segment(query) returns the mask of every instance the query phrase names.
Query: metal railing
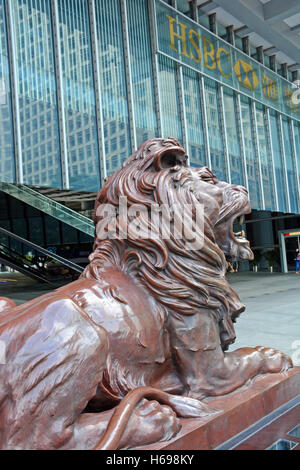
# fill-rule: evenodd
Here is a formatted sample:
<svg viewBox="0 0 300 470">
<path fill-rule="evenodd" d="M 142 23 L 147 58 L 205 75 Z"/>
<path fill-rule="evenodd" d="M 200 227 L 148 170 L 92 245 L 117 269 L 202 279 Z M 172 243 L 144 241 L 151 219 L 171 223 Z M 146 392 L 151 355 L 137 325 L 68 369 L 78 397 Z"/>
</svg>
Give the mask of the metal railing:
<svg viewBox="0 0 300 470">
<path fill-rule="evenodd" d="M 15 184 L 4 182 L 0 182 L 0 190 L 13 197 L 28 204 L 37 209 L 61 221 L 82 232 L 94 237 L 94 222 L 87 217 L 79 213 L 36 191 L 26 186 L 19 184 Z"/>
</svg>

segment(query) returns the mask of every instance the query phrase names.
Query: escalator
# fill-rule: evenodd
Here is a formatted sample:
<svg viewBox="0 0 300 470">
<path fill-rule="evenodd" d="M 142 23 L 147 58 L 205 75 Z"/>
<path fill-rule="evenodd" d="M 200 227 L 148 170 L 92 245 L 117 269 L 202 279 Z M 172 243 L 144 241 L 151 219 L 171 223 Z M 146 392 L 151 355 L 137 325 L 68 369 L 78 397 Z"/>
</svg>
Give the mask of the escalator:
<svg viewBox="0 0 300 470">
<path fill-rule="evenodd" d="M 76 279 L 83 270 L 81 266 L 31 242 L 7 230 L 0 227 L 0 232 L 1 236 L 0 243 L 0 263 L 5 265 L 40 282 L 45 282 L 54 285 L 61 281 Z"/>
<path fill-rule="evenodd" d="M 57 219 L 63 223 L 69 225 L 73 228 L 94 238 L 94 224 L 92 220 L 87 217 L 52 199 L 24 185 L 4 182 L 0 182 L 0 191 L 1 191 L 31 206 L 40 211 Z"/>
</svg>

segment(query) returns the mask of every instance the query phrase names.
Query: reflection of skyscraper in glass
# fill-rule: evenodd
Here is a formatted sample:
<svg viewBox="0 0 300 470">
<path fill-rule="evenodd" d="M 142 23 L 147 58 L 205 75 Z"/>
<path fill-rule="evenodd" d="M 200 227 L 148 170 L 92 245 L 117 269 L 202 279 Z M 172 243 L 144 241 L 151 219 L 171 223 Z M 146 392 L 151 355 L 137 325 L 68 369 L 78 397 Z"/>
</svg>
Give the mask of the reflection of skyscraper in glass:
<svg viewBox="0 0 300 470">
<path fill-rule="evenodd" d="M 125 116 L 128 116 L 127 103 L 124 97 L 119 97 L 118 92 L 124 89 L 120 70 L 123 66 L 122 61 L 122 54 L 120 57 L 118 47 L 108 44 L 106 48 L 100 52 L 101 76 L 101 95 L 102 93 L 104 140 L 107 171 L 110 174 L 121 166 L 122 162 L 126 159 L 130 152 L 126 153 L 131 146 L 130 141 L 129 130 L 126 125 L 128 118 L 125 121 Z"/>
<path fill-rule="evenodd" d="M 226 89 L 224 92 L 224 98 L 225 124 L 227 139 L 227 144 L 230 169 L 231 183 L 234 184 L 245 185 L 243 163 L 240 144 L 239 133 L 239 126 L 238 113 L 236 103 L 236 98 L 232 90 Z"/>
<path fill-rule="evenodd" d="M 58 126 L 57 103 L 53 47 L 52 36 L 51 15 L 49 2 L 41 0 L 35 0 L 31 2 L 16 0 L 12 10 L 13 16 L 17 77 L 18 102 L 20 117 L 21 145 L 24 180 L 29 184 L 59 187 L 61 183 L 60 164 L 60 148 Z"/>
<path fill-rule="evenodd" d="M 183 70 L 183 85 L 184 95 L 185 115 L 186 129 L 189 145 L 188 152 L 191 165 L 206 165 L 206 161 L 204 144 L 203 127 L 200 92 L 200 79 L 194 71 L 187 69 Z"/>
<path fill-rule="evenodd" d="M 207 123 L 209 136 L 210 154 L 212 168 L 220 180 L 226 180 L 226 174 L 224 153 L 222 135 L 220 119 L 221 115 L 221 111 L 218 102 L 218 92 L 216 83 L 209 79 L 205 79 L 205 91 L 207 114 Z"/>
<path fill-rule="evenodd" d="M 241 123 L 243 134 L 244 149 L 247 169 L 248 184 L 249 190 L 249 197 L 253 208 L 259 207 L 261 203 L 259 196 L 259 165 L 255 150 L 253 129 L 251 115 L 250 99 L 246 97 L 241 97 Z"/>
<path fill-rule="evenodd" d="M 89 11 L 84 2 L 80 0 L 63 0 L 58 2 L 59 40 L 61 59 L 61 69 L 63 85 L 65 119 L 70 187 L 79 188 L 84 178 L 86 187 L 96 191 L 100 185 L 100 167 L 98 151 L 98 137 L 95 96 L 90 35 Z"/>
<path fill-rule="evenodd" d="M 15 177 L 14 151 L 12 125 L 11 102 L 9 67 L 8 55 L 7 32 L 5 20 L 4 2 L 0 2 L 0 174 L 3 181 L 13 181 Z"/>
</svg>

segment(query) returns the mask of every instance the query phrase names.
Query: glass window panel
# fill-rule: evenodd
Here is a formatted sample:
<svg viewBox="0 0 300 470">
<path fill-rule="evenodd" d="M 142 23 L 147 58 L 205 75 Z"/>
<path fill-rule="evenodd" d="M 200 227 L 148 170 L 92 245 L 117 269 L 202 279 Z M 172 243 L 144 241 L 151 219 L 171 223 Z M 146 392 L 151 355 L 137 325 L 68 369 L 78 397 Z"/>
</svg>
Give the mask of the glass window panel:
<svg viewBox="0 0 300 470">
<path fill-rule="evenodd" d="M 46 234 L 45 232 L 46 237 L 46 241 L 47 245 L 51 244 L 58 245 L 61 243 L 60 232 L 60 222 L 56 219 L 50 216 L 45 216 L 45 228 Z"/>
<path fill-rule="evenodd" d="M 24 210 L 25 204 L 21 201 L 15 198 L 9 197 L 8 201 L 9 209 L 9 213 L 15 215 L 13 216 L 17 218 L 22 217 L 23 219 L 24 215 Z"/>
<path fill-rule="evenodd" d="M 62 65 L 64 100 L 66 115 L 66 123 L 68 155 L 72 152 L 72 158 L 69 162 L 69 171 L 70 187 L 76 189 L 85 189 L 91 191 L 97 191 L 100 186 L 99 157 L 98 151 L 96 114 L 91 47 L 90 37 L 88 1 L 84 0 L 60 0 L 58 4 L 60 37 Z M 80 159 L 82 163 L 78 175 L 74 170 Z"/>
<path fill-rule="evenodd" d="M 293 157 L 293 153 L 291 143 L 292 136 L 291 135 L 289 122 L 287 118 L 283 118 L 282 122 L 283 132 L 283 141 L 285 153 L 286 166 L 287 170 L 288 186 L 289 195 L 290 199 L 290 203 L 291 213 L 298 213 L 297 203 L 297 199 L 296 188 L 297 187 L 295 170 L 294 166 Z"/>
<path fill-rule="evenodd" d="M 38 133 L 34 133 L 21 123 L 21 142 L 25 184 L 35 184 L 56 187 L 61 187 L 60 145 L 59 140 L 55 74 L 50 2 L 46 0 L 14 0 L 13 15 L 15 40 L 16 48 L 16 59 L 20 115 L 25 115 L 25 122 L 35 119 Z M 52 156 L 52 164 L 47 167 L 43 178 L 38 166 L 33 168 L 29 162 L 33 154 L 35 162 L 41 160 L 45 155 L 41 144 L 47 144 L 49 133 L 52 146 L 48 148 L 47 154 Z M 42 129 L 46 130 L 45 134 L 41 134 Z"/>
<path fill-rule="evenodd" d="M 126 81 L 125 76 L 124 49 L 122 35 L 122 28 L 120 2 L 119 0 L 95 0 L 97 29 L 97 35 L 99 47 L 100 77 L 102 100 L 103 123 L 107 133 L 105 138 L 106 158 L 108 162 L 108 168 L 111 168 L 111 160 L 113 156 L 117 155 L 117 168 L 120 167 L 124 159 L 117 148 L 117 154 L 111 148 L 111 140 L 117 136 L 123 135 L 126 143 L 126 159 L 132 152 L 130 139 Z M 110 123 L 115 124 L 115 132 L 111 131 Z M 110 169 L 108 173 L 113 172 Z"/>
<path fill-rule="evenodd" d="M 264 194 L 265 208 L 267 210 L 275 210 L 275 206 L 274 193 L 272 173 L 270 157 L 271 153 L 268 147 L 266 130 L 264 118 L 264 110 L 262 106 L 256 103 L 256 111 L 257 129 L 259 148 L 259 152 L 261 164 L 262 180 L 263 190 Z"/>
<path fill-rule="evenodd" d="M 13 182 L 15 178 L 14 149 L 13 136 L 13 129 L 11 107 L 11 98 L 10 81 L 9 68 L 7 39 L 7 32 L 5 18 L 5 4 L 4 0 L 0 0 L 0 151 L 1 155 L 0 162 L 0 180 L 3 181 Z"/>
<path fill-rule="evenodd" d="M 8 206 L 7 201 L 7 197 L 5 193 L 4 192 L 0 192 L 0 219 L 1 221 L 9 218 Z M 3 222 L 0 222 L 0 226 L 1 224 Z"/>
<path fill-rule="evenodd" d="M 131 68 L 132 85 L 133 89 L 135 118 L 137 142 L 138 145 L 147 139 L 157 136 L 157 126 L 155 108 L 154 90 L 150 38 L 150 30 L 146 0 L 130 0 L 127 4 Z"/>
<path fill-rule="evenodd" d="M 198 11 L 198 20 L 199 24 L 203 26 L 208 29 L 209 29 L 209 19 L 208 15 L 200 11 L 202 10 L 200 8 Z"/>
<path fill-rule="evenodd" d="M 62 232 L 63 244 L 67 244 L 69 243 L 71 244 L 78 243 L 78 231 L 72 227 L 66 224 L 62 224 Z"/>
<path fill-rule="evenodd" d="M 242 52 L 243 50 L 243 43 L 242 38 L 241 38 L 237 35 L 236 34 L 234 39 L 235 47 L 241 50 Z"/>
<path fill-rule="evenodd" d="M 4 245 L 5 247 L 9 247 L 11 238 L 7 236 L 2 233 L 0 233 L 0 245 Z M 9 231 L 11 231 L 11 221 L 9 220 L 1 220 L 1 227 Z"/>
<path fill-rule="evenodd" d="M 179 97 L 178 90 L 178 83 L 176 69 L 176 64 L 172 61 L 164 56 L 159 56 L 159 81 L 161 105 L 161 114 L 163 133 L 163 137 L 175 137 L 180 141 L 182 138 L 182 133 L 180 117 Z"/>
<path fill-rule="evenodd" d="M 193 71 L 184 67 L 183 70 L 183 77 L 184 99 L 186 122 L 188 137 L 189 147 L 188 151 L 190 163 L 191 165 L 202 166 L 206 165 L 205 150 L 203 132 L 203 122 L 202 118 L 200 97 L 199 80 L 199 75 Z"/>
<path fill-rule="evenodd" d="M 245 154 L 246 158 L 247 170 L 249 192 L 249 196 L 252 208 L 259 209 L 261 205 L 259 190 L 259 166 L 254 144 L 254 136 L 251 115 L 251 110 L 250 99 L 241 95 L 241 112 L 243 133 Z"/>
<path fill-rule="evenodd" d="M 209 136 L 211 162 L 212 166 L 212 170 L 220 180 L 227 180 L 225 165 L 225 160 L 221 128 L 220 119 L 220 112 L 217 93 L 217 86 L 215 82 L 209 79 L 205 79 L 205 91 L 208 132 Z"/>
<path fill-rule="evenodd" d="M 295 141 L 295 150 L 297 162 L 298 172 L 298 178 L 300 182 L 300 123 L 295 121 L 293 122 Z"/>
<path fill-rule="evenodd" d="M 231 177 L 231 183 L 233 184 L 244 185 L 243 170 L 243 165 L 240 146 L 239 137 L 237 117 L 237 113 L 235 96 L 231 90 L 224 88 L 224 99 L 225 121 L 225 128 L 227 136 L 227 142 L 229 158 Z"/>
<path fill-rule="evenodd" d="M 217 23 L 217 32 L 220 37 L 226 41 L 228 36 L 226 27 L 219 23 Z"/>
<path fill-rule="evenodd" d="M 22 255 L 24 254 L 24 249 L 25 245 L 21 242 L 15 239 L 10 238 L 8 241 L 8 244 L 3 243 L 16 253 Z"/>
<path fill-rule="evenodd" d="M 283 162 L 280 143 L 279 132 L 278 117 L 277 113 L 276 113 L 271 110 L 270 113 L 270 121 L 271 135 L 273 151 L 273 158 L 274 162 L 277 192 L 278 197 L 279 211 L 286 212 L 287 208 L 285 196 L 285 184 L 284 175 Z"/>
<path fill-rule="evenodd" d="M 34 243 L 40 246 L 44 246 L 44 235 L 42 218 L 40 217 L 35 217 L 31 218 L 28 218 L 29 230 L 29 240 Z"/>
<path fill-rule="evenodd" d="M 18 235 L 23 238 L 28 238 L 27 228 L 26 219 L 24 218 L 16 218 L 12 219 L 12 230 L 14 234 Z"/>
<path fill-rule="evenodd" d="M 186 15 L 187 16 L 191 17 L 191 2 L 188 0 L 177 0 L 177 10 Z"/>
</svg>

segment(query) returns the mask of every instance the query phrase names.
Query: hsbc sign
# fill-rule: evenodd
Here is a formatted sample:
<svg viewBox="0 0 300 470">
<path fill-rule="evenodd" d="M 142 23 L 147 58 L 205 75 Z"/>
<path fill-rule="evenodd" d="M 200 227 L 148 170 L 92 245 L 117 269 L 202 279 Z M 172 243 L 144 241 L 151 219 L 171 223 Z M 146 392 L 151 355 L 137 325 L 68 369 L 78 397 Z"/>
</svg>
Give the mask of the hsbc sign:
<svg viewBox="0 0 300 470">
<path fill-rule="evenodd" d="M 156 23 L 156 36 L 157 52 L 170 58 L 244 94 L 296 119 L 300 120 L 300 103 L 293 99 L 295 92 L 292 83 L 276 74 L 269 69 L 207 30 L 192 20 L 186 17 L 165 3 L 160 0 L 154 0 Z"/>
</svg>

